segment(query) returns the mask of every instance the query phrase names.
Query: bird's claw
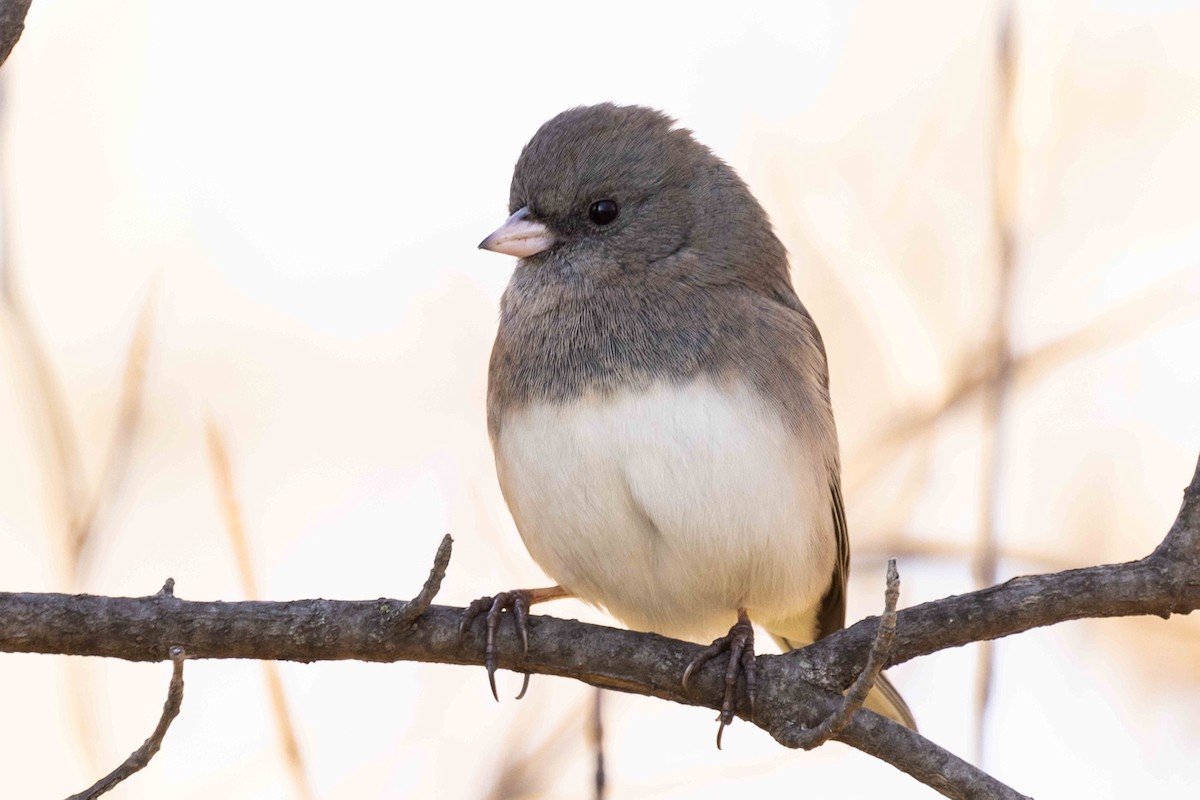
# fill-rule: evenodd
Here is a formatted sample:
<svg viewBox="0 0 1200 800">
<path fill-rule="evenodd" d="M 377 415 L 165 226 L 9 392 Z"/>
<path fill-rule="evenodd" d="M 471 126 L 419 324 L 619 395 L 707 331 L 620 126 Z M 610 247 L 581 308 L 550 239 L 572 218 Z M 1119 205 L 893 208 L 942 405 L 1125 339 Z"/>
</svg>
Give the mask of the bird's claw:
<svg viewBox="0 0 1200 800">
<path fill-rule="evenodd" d="M 744 611 L 727 635 L 715 640 L 687 665 L 681 681 L 685 690 L 694 671 L 711 660 L 726 653 L 729 654 L 725 673 L 723 702 L 718 716 L 719 724 L 717 736 L 717 747 L 721 748 L 723 731 L 732 721 L 736 711 L 737 689 L 739 675 L 745 676 L 746 694 L 749 702 L 750 718 L 754 717 L 757 688 L 757 675 L 753 627 Z"/>
<path fill-rule="evenodd" d="M 512 590 L 475 600 L 465 610 L 460 621 L 459 632 L 460 640 L 465 638 L 466 634 L 475 618 L 486 612 L 486 640 L 484 652 L 484 664 L 488 675 L 489 685 L 494 697 L 499 700 L 495 678 L 496 664 L 495 636 L 504 612 L 510 611 L 522 644 L 523 654 L 528 655 L 528 611 L 530 603 L 529 593 L 524 590 Z M 523 698 L 528 688 L 530 677 L 528 673 L 524 673 L 522 687 L 516 699 Z"/>
</svg>

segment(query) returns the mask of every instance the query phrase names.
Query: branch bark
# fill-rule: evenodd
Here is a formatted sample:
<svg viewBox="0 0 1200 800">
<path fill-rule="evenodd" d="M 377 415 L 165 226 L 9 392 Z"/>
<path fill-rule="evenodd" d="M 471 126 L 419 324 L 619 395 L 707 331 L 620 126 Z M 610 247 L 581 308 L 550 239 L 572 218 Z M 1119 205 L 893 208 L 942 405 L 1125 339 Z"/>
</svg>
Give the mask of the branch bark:
<svg viewBox="0 0 1200 800">
<path fill-rule="evenodd" d="M 427 586 L 416 600 L 203 602 L 183 600 L 165 592 L 138 598 L 56 594 L 0 593 L 0 651 L 100 656 L 147 662 L 168 659 L 170 645 L 184 646 L 190 658 L 248 658 L 308 662 L 320 660 L 409 661 L 481 665 L 483 660 L 482 622 L 472 627 L 461 641 L 457 630 L 462 609 L 430 605 L 418 617 L 413 610 L 432 596 Z M 897 613 L 895 637 L 886 662 L 889 666 L 944 649 L 1084 617 L 1186 614 L 1200 607 L 1200 462 L 1175 523 L 1155 552 L 1139 561 L 1018 578 L 984 590 L 927 603 Z M 516 634 L 506 625 L 497 640 L 497 660 L 506 669 L 572 678 L 600 687 L 652 696 L 679 703 L 719 708 L 722 694 L 722 670 L 702 669 L 685 692 L 679 678 L 701 646 L 657 636 L 543 616 L 529 618 L 529 650 L 526 658 Z M 808 732 L 841 706 L 841 694 L 865 668 L 879 622 L 874 616 L 797 652 L 759 656 L 760 689 L 754 722 L 787 747 L 795 747 L 807 740 Z M 871 713 L 856 713 L 836 739 L 886 761 L 951 798 L 1022 797 L 1018 793 L 917 734 Z M 442 568 L 449 553 L 445 543 L 437 559 Z M 441 579 L 436 565 L 430 580 Z"/>
</svg>

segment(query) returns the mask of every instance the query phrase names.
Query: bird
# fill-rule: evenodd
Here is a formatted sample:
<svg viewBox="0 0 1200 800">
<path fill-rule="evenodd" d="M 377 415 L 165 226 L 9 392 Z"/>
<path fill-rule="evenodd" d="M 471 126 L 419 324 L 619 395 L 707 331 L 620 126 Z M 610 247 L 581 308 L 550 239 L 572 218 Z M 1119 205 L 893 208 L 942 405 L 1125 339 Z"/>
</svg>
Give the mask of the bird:
<svg viewBox="0 0 1200 800">
<path fill-rule="evenodd" d="M 462 632 L 480 615 L 487 615 L 486 665 L 494 696 L 495 634 L 501 619 L 513 618 L 526 649 L 529 605 L 572 596 L 605 610 L 630 628 L 711 645 L 683 672 L 683 682 L 712 658 L 728 658 L 718 737 L 736 714 L 738 679 L 744 679 L 752 713 L 756 684 L 754 624 L 764 628 L 785 652 L 844 628 L 850 548 L 840 482 L 839 450 L 822 336 L 791 284 L 788 255 L 763 208 L 733 169 L 663 111 L 604 103 L 567 109 L 543 124 L 523 148 L 512 172 L 507 220 L 478 246 L 519 259 L 500 303 L 498 330 L 489 362 L 487 422 L 500 488 L 528 553 L 558 585 L 500 593 L 471 602 L 463 615 Z M 915 730 L 913 715 L 896 689 L 881 674 L 865 706 Z"/>
</svg>

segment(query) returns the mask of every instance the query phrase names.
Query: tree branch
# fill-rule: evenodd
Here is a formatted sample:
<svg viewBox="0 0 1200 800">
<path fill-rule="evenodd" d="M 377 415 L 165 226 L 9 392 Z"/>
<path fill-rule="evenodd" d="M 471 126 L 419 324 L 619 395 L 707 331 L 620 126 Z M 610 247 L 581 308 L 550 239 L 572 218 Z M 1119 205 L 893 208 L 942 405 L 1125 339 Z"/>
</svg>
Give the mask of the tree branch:
<svg viewBox="0 0 1200 800">
<path fill-rule="evenodd" d="M 24 30 L 24 21 L 28 10 L 31 4 L 31 0 L 0 0 L 0 66 L 5 62 Z"/>
<path fill-rule="evenodd" d="M 154 662 L 168 657 L 170 644 L 183 645 L 190 658 L 244 658 L 301 661 L 351 659 L 380 662 L 409 661 L 481 665 L 483 660 L 482 625 L 475 625 L 461 641 L 457 630 L 462 610 L 431 605 L 417 618 L 409 619 L 413 603 L 388 599 L 363 601 L 303 600 L 284 602 L 196 602 L 161 593 L 139 598 L 54 594 L 0 593 L 0 651 L 100 656 Z M 887 664 L 892 665 L 944 649 L 1079 618 L 1187 613 L 1200 607 L 1200 463 L 1174 526 L 1153 554 L 1139 561 L 1014 579 L 1005 584 L 900 610 Z M 718 668 L 700 670 L 685 693 L 679 679 L 701 646 L 656 636 L 543 616 L 529 618 L 529 656 L 510 627 L 503 626 L 497 642 L 497 663 L 506 669 L 572 678 L 600 687 L 715 708 L 720 706 L 723 676 Z M 871 617 L 803 649 L 782 656 L 759 656 L 760 689 L 754 722 L 786 746 L 798 747 L 807 732 L 840 708 L 843 692 L 865 668 L 880 620 Z M 870 713 L 857 713 L 836 738 L 896 766 L 951 798 L 1022 797 L 1010 788 L 915 733 Z M 437 581 L 450 553 L 444 543 L 430 578 Z M 429 582 L 418 599 L 432 599 Z"/>
</svg>

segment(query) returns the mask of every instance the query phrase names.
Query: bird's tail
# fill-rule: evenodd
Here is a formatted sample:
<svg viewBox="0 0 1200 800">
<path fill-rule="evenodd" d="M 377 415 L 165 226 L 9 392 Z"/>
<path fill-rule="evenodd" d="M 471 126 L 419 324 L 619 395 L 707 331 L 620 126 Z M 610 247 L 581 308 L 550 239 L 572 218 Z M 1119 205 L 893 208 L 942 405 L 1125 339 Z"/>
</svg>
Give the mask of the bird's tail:
<svg viewBox="0 0 1200 800">
<path fill-rule="evenodd" d="M 876 680 L 864 704 L 866 708 L 916 731 L 917 726 L 911 711 L 898 691 L 885 676 L 881 673 Z M 784 652 L 800 648 L 811 642 L 811 636 L 789 636 L 774 630 L 768 630 L 770 634 Z"/>
</svg>

